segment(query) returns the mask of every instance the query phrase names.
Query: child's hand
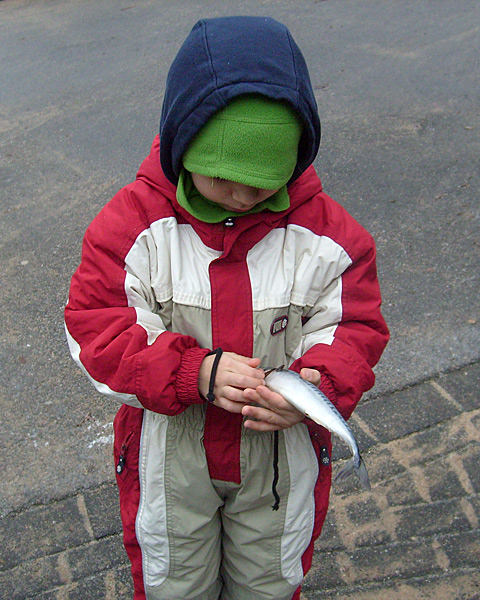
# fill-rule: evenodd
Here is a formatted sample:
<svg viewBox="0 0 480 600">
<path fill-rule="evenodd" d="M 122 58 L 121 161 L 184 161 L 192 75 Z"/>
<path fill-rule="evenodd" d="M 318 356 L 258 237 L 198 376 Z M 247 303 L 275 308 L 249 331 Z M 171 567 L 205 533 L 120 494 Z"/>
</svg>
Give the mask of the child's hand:
<svg viewBox="0 0 480 600">
<path fill-rule="evenodd" d="M 264 385 L 260 385 L 253 389 L 246 389 L 243 393 L 244 399 L 262 406 L 245 405 L 241 412 L 248 419 L 244 422 L 245 427 L 259 431 L 273 431 L 288 428 L 302 421 L 306 417 L 279 394 L 271 390 Z M 320 383 L 321 377 L 320 372 L 314 369 L 305 368 L 300 371 L 300 376 L 318 386 Z"/>
<path fill-rule="evenodd" d="M 242 394 L 246 388 L 255 388 L 264 382 L 264 370 L 259 369 L 260 359 L 242 356 L 232 352 L 224 352 L 219 360 L 215 380 L 214 391 L 215 399 L 214 404 L 232 413 L 241 413 L 243 408 L 248 402 Z M 201 395 L 205 397 L 209 390 L 209 384 L 211 372 L 215 356 L 211 355 L 205 357 L 200 367 L 198 381 L 198 388 Z"/>
</svg>

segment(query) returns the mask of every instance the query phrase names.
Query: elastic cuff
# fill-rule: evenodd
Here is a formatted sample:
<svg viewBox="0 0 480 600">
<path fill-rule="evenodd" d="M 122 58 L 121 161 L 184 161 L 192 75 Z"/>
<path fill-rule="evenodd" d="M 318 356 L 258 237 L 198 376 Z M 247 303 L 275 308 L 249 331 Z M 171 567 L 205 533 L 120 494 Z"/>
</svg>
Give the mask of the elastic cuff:
<svg viewBox="0 0 480 600">
<path fill-rule="evenodd" d="M 356 405 L 349 401 L 348 396 L 338 394 L 329 376 L 322 372 L 321 375 L 321 383 L 319 387 L 320 389 L 335 406 L 342 416 L 347 421 L 350 417 Z"/>
<path fill-rule="evenodd" d="M 337 404 L 338 398 L 337 393 L 329 376 L 322 372 L 321 373 L 321 379 L 319 388 L 327 397 L 335 406 Z"/>
<path fill-rule="evenodd" d="M 181 363 L 177 373 L 175 385 L 177 400 L 183 404 L 204 403 L 204 398 L 199 394 L 198 387 L 198 377 L 200 366 L 206 355 L 210 352 L 209 349 L 199 348 L 192 348 L 187 350 L 183 353 Z"/>
</svg>

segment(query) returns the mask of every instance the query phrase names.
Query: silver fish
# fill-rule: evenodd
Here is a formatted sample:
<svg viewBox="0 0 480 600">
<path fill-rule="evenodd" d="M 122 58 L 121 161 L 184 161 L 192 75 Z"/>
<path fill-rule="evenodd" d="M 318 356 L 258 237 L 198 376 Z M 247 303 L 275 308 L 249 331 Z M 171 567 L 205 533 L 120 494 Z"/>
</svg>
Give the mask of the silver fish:
<svg viewBox="0 0 480 600">
<path fill-rule="evenodd" d="M 348 446 L 352 453 L 352 458 L 342 470 L 335 476 L 335 481 L 344 479 L 355 472 L 363 488 L 369 490 L 371 489 L 367 471 L 359 452 L 356 440 L 351 430 L 338 410 L 321 390 L 312 383 L 301 378 L 299 374 L 293 371 L 281 367 L 266 372 L 265 385 L 271 390 L 280 394 L 291 404 L 313 421 L 339 436 Z"/>
</svg>

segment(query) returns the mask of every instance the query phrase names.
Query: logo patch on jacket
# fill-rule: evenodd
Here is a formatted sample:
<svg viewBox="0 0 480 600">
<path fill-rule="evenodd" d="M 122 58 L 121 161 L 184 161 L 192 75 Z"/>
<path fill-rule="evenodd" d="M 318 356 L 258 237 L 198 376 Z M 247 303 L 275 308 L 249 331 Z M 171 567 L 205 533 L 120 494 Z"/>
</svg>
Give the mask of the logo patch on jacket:
<svg viewBox="0 0 480 600">
<path fill-rule="evenodd" d="M 275 319 L 272 323 L 270 328 L 270 332 L 272 336 L 276 335 L 280 333 L 285 330 L 288 324 L 288 317 L 285 315 Z"/>
</svg>

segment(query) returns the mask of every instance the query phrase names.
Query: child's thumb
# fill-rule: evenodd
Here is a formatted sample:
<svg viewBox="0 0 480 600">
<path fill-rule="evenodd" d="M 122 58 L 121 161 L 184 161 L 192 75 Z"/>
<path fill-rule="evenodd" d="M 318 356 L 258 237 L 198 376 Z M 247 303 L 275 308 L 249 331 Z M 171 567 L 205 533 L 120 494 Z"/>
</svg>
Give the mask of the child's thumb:
<svg viewBox="0 0 480 600">
<path fill-rule="evenodd" d="M 320 373 L 316 369 L 304 368 L 303 368 L 300 373 L 302 378 L 316 385 L 319 385 L 321 377 L 320 378 Z"/>
</svg>

